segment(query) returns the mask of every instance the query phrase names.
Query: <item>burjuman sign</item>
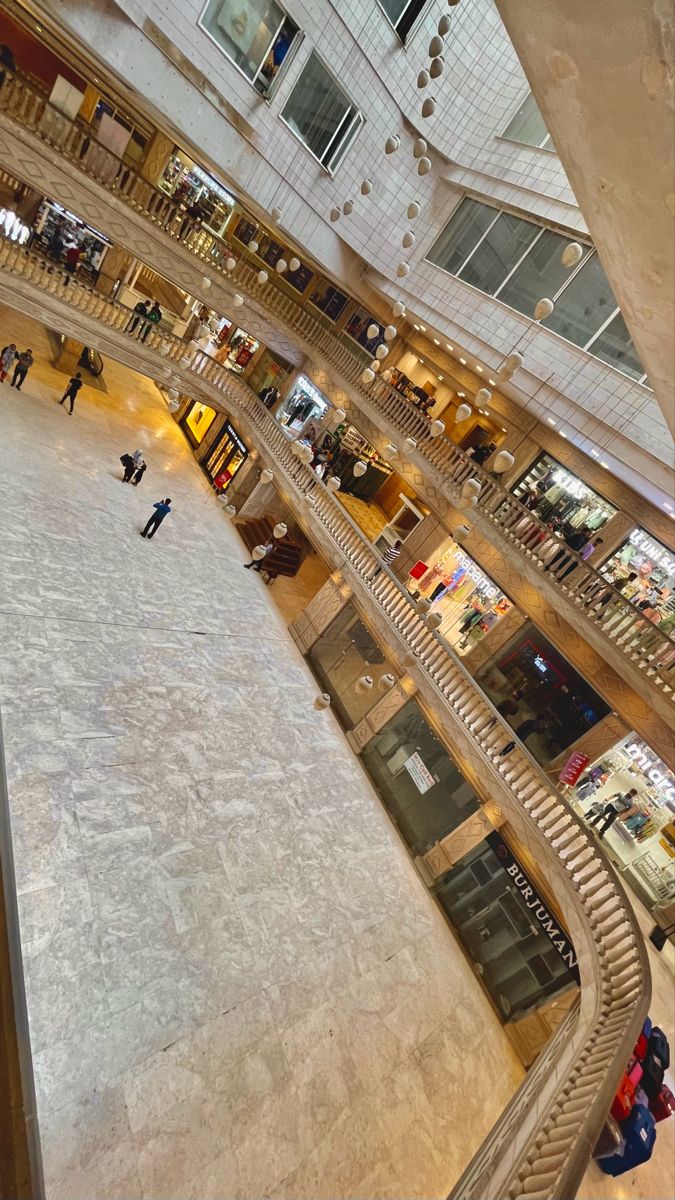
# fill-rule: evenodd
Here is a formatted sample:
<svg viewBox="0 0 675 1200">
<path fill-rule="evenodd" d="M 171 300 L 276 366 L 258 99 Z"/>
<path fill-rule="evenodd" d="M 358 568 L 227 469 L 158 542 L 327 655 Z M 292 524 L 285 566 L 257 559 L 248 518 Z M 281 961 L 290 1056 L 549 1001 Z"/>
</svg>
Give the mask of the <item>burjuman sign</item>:
<svg viewBox="0 0 675 1200">
<path fill-rule="evenodd" d="M 572 943 L 560 924 L 552 914 L 528 875 L 499 834 L 495 832 L 487 835 L 486 839 L 495 853 L 505 873 L 509 876 L 514 887 L 518 890 L 530 914 L 550 939 L 555 949 L 566 964 L 578 982 L 579 978 L 576 954 Z"/>
</svg>

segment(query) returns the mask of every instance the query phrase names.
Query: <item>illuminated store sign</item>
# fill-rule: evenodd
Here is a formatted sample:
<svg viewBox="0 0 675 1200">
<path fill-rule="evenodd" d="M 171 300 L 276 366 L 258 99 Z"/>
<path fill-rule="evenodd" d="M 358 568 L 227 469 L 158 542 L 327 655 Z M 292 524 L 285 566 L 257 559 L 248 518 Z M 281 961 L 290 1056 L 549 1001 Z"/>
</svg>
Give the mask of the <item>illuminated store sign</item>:
<svg viewBox="0 0 675 1200">
<path fill-rule="evenodd" d="M 484 593 L 488 598 L 492 599 L 501 595 L 498 588 L 491 581 L 478 567 L 473 560 L 460 549 L 453 550 L 453 553 L 455 558 L 475 584 L 477 589 Z"/>
<path fill-rule="evenodd" d="M 663 797 L 666 801 L 675 806 L 675 780 L 655 754 L 643 742 L 629 742 L 625 748 L 627 754 L 644 772 L 649 781 L 657 786 L 664 784 Z"/>
<path fill-rule="evenodd" d="M 675 557 L 644 531 L 636 528 L 630 535 L 629 540 L 631 544 L 648 555 L 652 560 L 671 574 L 675 574 Z"/>
<path fill-rule="evenodd" d="M 563 487 L 566 492 L 576 498 L 581 500 L 592 494 L 586 486 L 579 480 L 561 468 L 556 468 L 553 473 L 553 478 L 554 482 Z"/>
</svg>

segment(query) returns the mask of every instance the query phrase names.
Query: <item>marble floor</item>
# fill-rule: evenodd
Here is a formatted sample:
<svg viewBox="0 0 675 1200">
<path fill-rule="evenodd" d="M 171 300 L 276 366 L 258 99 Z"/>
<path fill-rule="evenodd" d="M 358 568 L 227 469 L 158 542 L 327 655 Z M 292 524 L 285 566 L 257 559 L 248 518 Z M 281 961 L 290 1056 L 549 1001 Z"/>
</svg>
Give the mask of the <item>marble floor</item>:
<svg viewBox="0 0 675 1200">
<path fill-rule="evenodd" d="M 258 1197 L 442 1197 L 522 1079 L 522 1070 L 454 939 L 426 893 L 332 715 L 311 707 L 317 690 L 267 589 L 255 573 L 242 570 L 245 548 L 209 493 L 191 452 L 152 384 L 106 361 L 105 389 L 84 387 L 72 418 L 57 403 L 65 376 L 51 368 L 45 330 L 5 310 L 4 339 L 32 345 L 38 359 L 20 394 L 0 386 L 2 538 L 0 688 L 30 1026 L 48 1200 L 253 1200 Z M 119 455 L 140 447 L 149 467 L 138 490 L 121 484 Z M 169 494 L 175 509 L 151 543 L 138 537 L 152 502 Z"/>
</svg>

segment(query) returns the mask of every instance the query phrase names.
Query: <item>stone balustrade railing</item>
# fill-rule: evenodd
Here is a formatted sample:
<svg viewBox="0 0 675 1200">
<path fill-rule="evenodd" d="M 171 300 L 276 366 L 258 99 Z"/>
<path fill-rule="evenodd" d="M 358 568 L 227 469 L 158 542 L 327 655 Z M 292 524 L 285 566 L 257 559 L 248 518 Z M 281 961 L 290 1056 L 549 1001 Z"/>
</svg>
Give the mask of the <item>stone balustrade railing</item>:
<svg viewBox="0 0 675 1200">
<path fill-rule="evenodd" d="M 6 71 L 0 87 L 0 109 L 51 146 L 126 204 L 181 243 L 203 265 L 207 281 L 214 275 L 227 286 L 235 284 L 241 293 L 273 314 L 279 323 L 307 345 L 309 354 L 319 352 L 360 400 L 375 409 L 400 436 L 413 442 L 404 448 L 453 503 L 461 505 L 461 486 L 470 478 L 480 484 L 474 511 L 486 518 L 509 552 L 518 551 L 543 571 L 561 548 L 565 556 L 545 575 L 548 584 L 559 587 L 574 604 L 577 614 L 624 654 L 645 679 L 672 700 L 675 696 L 675 641 L 662 632 L 593 567 L 583 561 L 493 476 L 475 463 L 445 434 L 432 438 L 429 420 L 397 391 L 378 377 L 368 386 L 360 379 L 368 356 L 343 340 L 283 290 L 274 271 L 263 285 L 258 282 L 258 266 L 248 252 L 209 232 L 180 212 L 174 200 L 97 142 L 91 129 L 82 122 L 65 117 L 26 79 Z M 236 261 L 235 269 L 228 273 L 225 263 L 232 255 Z"/>
<path fill-rule="evenodd" d="M 246 384 L 193 344 L 152 330 L 130 357 L 127 348 L 138 332 L 132 310 L 78 283 L 46 261 L 5 240 L 0 243 L 0 274 L 12 278 L 17 293 L 27 282 L 71 306 L 102 327 L 101 336 L 117 346 L 121 358 L 140 357 L 143 369 L 167 382 L 175 374 L 175 384 L 235 412 L 278 475 L 284 491 L 319 545 L 342 564 L 377 620 L 385 625 L 404 656 L 413 657 L 421 684 L 447 714 L 468 747 L 489 795 L 498 797 L 516 831 L 531 848 L 556 884 L 556 897 L 575 944 L 581 983 L 581 1002 L 549 1044 L 452 1193 L 459 1200 L 531 1196 L 549 1200 L 574 1196 L 648 1008 L 650 983 L 645 947 L 633 912 L 614 873 L 594 839 L 522 744 L 502 754 L 513 733 L 442 637 L 428 627 L 400 582 L 383 566 L 371 543 L 312 471 L 298 460 L 286 435 Z"/>
</svg>

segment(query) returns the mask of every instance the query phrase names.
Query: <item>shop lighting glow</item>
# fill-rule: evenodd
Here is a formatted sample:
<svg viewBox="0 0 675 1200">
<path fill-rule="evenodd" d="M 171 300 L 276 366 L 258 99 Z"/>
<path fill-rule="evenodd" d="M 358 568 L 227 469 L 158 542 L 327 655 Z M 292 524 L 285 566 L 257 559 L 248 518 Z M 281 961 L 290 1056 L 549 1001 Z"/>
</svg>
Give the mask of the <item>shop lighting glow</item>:
<svg viewBox="0 0 675 1200">
<path fill-rule="evenodd" d="M 466 365 L 466 361 L 465 359 L 460 357 L 460 359 L 459 360 L 462 365 Z"/>
<path fill-rule="evenodd" d="M 448 343 L 446 343 L 446 348 L 450 351 L 452 352 L 454 349 L 454 347 Z"/>
<path fill-rule="evenodd" d="M 482 374 L 483 372 L 483 367 L 476 363 L 475 368 L 477 372 Z"/>
<path fill-rule="evenodd" d="M 553 417 L 549 417 L 548 416 L 547 421 L 550 425 L 554 426 L 556 425 L 556 421 Z"/>
<path fill-rule="evenodd" d="M 5 234 L 11 241 L 16 242 L 23 245 L 28 239 L 30 235 L 30 231 L 28 227 L 22 223 L 17 215 L 14 211 L 5 209 L 0 209 L 0 225 L 4 228 Z"/>
</svg>

